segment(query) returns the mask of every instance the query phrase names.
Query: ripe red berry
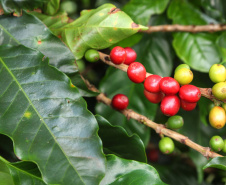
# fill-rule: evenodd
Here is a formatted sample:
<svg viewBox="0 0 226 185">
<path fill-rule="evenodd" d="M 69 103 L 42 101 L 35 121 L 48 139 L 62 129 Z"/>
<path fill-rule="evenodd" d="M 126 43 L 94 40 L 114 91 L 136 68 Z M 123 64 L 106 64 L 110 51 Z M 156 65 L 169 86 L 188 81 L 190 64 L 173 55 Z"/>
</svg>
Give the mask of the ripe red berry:
<svg viewBox="0 0 226 185">
<path fill-rule="evenodd" d="M 129 100 L 127 96 L 123 94 L 118 94 L 116 95 L 112 98 L 112 102 L 111 103 L 113 108 L 118 109 L 116 110 L 121 110 L 126 109 L 129 103 Z"/>
<path fill-rule="evenodd" d="M 126 47 L 124 48 L 126 52 L 126 58 L 124 62 L 124 64 L 128 65 L 131 64 L 131 63 L 136 61 L 137 55 L 135 51 L 131 48 L 130 47 Z"/>
<path fill-rule="evenodd" d="M 126 58 L 126 53 L 125 49 L 119 46 L 117 46 L 113 48 L 110 53 L 110 58 L 113 63 L 117 65 L 118 65 L 124 62 Z"/>
<path fill-rule="evenodd" d="M 152 103 L 157 103 L 161 102 L 162 98 L 163 100 L 164 94 L 162 92 L 154 93 L 152 93 L 144 89 L 144 94 L 147 99 Z"/>
<path fill-rule="evenodd" d="M 150 151 L 148 151 L 148 156 L 147 154 L 148 159 L 152 162 L 157 162 L 159 158 L 159 154 L 160 156 L 159 151 L 158 149 L 150 149 Z"/>
<path fill-rule="evenodd" d="M 187 102 L 194 103 L 199 101 L 197 100 L 199 100 L 201 96 L 201 92 L 200 92 L 199 88 L 195 87 L 197 86 L 191 85 L 187 84 L 189 85 L 185 85 L 180 88 L 179 93 L 179 97 L 183 100 Z"/>
<path fill-rule="evenodd" d="M 180 107 L 180 99 L 175 95 L 168 95 L 170 96 L 165 96 L 162 100 L 160 107 L 161 110 L 164 115 L 169 116 L 174 116 L 179 111 Z"/>
<path fill-rule="evenodd" d="M 140 63 L 138 62 L 134 62 L 130 64 L 127 70 L 127 74 L 130 80 L 135 83 L 140 83 L 144 81 L 146 77 L 146 71 L 145 67 Z"/>
<path fill-rule="evenodd" d="M 181 108 L 187 111 L 191 111 L 191 110 L 195 109 L 195 108 L 197 104 L 196 102 L 194 103 L 187 102 L 183 100 L 181 100 Z"/>
<path fill-rule="evenodd" d="M 144 86 L 144 88 L 148 91 L 154 93 L 160 92 L 159 82 L 163 78 L 158 75 L 151 75 L 149 76 L 145 79 Z"/>
<path fill-rule="evenodd" d="M 164 77 L 160 80 L 159 84 L 160 90 L 167 95 L 173 95 L 179 92 L 180 86 L 179 84 L 174 78 L 170 77 Z"/>
</svg>

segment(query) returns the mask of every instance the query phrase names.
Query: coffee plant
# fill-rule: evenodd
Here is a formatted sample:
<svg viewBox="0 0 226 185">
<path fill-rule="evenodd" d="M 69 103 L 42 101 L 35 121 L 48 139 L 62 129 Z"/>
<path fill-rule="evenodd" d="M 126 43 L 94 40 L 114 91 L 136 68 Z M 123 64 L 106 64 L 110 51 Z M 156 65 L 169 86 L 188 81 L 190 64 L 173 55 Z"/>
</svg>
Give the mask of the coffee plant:
<svg viewBox="0 0 226 185">
<path fill-rule="evenodd" d="M 226 1 L 222 0 L 63 0 L 0 0 L 0 185 L 98 185 L 119 184 L 143 185 L 166 184 L 181 185 L 210 184 L 222 185 L 226 183 L 226 50 Z"/>
</svg>

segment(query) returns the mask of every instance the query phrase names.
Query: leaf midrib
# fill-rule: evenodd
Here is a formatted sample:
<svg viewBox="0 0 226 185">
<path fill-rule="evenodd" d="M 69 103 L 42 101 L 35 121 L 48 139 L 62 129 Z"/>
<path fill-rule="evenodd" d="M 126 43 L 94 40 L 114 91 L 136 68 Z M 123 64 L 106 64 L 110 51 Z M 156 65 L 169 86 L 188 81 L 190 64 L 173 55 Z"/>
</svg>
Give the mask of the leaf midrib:
<svg viewBox="0 0 226 185">
<path fill-rule="evenodd" d="M 18 86 L 20 90 L 21 90 L 28 101 L 30 106 L 32 107 L 42 122 L 41 124 L 44 124 L 47 129 L 53 138 L 55 142 L 59 147 L 67 160 L 72 167 L 78 175 L 82 183 L 85 185 L 84 181 L 83 180 L 78 172 L 75 168 L 71 163 L 64 151 L 61 147 L 59 143 L 57 141 L 55 137 L 49 129 L 45 122 L 44 121 L 42 117 L 36 109 L 33 104 L 29 97 L 27 95 L 22 87 L 18 81 L 10 70 L 2 59 L 1 57 L 0 60 L 1 62 L 8 72 L 12 77 Z"/>
</svg>

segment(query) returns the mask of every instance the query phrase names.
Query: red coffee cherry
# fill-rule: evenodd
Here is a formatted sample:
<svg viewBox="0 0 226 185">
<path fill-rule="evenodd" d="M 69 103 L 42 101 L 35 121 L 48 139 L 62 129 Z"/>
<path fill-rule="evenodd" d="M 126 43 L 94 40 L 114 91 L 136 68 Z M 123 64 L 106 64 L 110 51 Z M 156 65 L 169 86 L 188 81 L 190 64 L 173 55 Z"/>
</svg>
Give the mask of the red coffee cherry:
<svg viewBox="0 0 226 185">
<path fill-rule="evenodd" d="M 180 88 L 179 93 L 179 97 L 183 100 L 187 102 L 194 103 L 199 101 L 197 100 L 199 100 L 201 96 L 201 92 L 200 91 L 196 86 L 192 85 L 188 85 L 190 84 L 186 85 L 185 85 Z"/>
<path fill-rule="evenodd" d="M 174 78 L 170 77 L 164 77 L 160 80 L 159 84 L 160 90 L 167 95 L 173 95 L 177 93 L 178 93 L 179 89 L 180 89 L 180 85 L 179 84 Z"/>
<path fill-rule="evenodd" d="M 127 70 L 127 74 L 130 80 L 135 83 L 140 83 L 144 81 L 146 77 L 146 71 L 145 67 L 140 63 L 138 62 L 134 62 L 130 64 Z"/>
<path fill-rule="evenodd" d="M 126 53 L 125 49 L 119 46 L 117 46 L 113 48 L 110 53 L 110 58 L 113 63 L 117 65 L 118 65 L 124 62 L 126 58 Z"/>
<path fill-rule="evenodd" d="M 194 103 L 187 102 L 183 100 L 181 100 L 181 108 L 187 111 L 191 111 L 191 110 L 195 109 L 195 108 L 197 104 L 196 102 Z"/>
<path fill-rule="evenodd" d="M 118 94 L 116 95 L 112 98 L 112 102 L 111 103 L 113 108 L 118 109 L 116 110 L 121 110 L 126 109 L 129 103 L 129 100 L 127 96 L 123 94 Z"/>
<path fill-rule="evenodd" d="M 175 95 L 168 95 L 170 96 L 165 96 L 162 100 L 160 107 L 161 110 L 164 115 L 169 116 L 173 116 L 177 114 L 180 108 L 180 99 Z"/>
<path fill-rule="evenodd" d="M 157 162 L 159 158 L 159 156 L 160 154 L 158 149 L 151 149 L 149 150 L 147 156 L 149 161 L 150 160 L 152 162 Z"/>
<path fill-rule="evenodd" d="M 148 91 L 153 93 L 157 93 L 160 92 L 159 82 L 163 78 L 158 75 L 151 75 L 149 76 L 145 79 L 144 86 L 144 88 Z"/>
<path fill-rule="evenodd" d="M 144 94 L 147 99 L 152 103 L 158 104 L 157 103 L 161 102 L 162 98 L 163 100 L 164 94 L 162 92 L 154 93 L 152 93 L 144 89 Z"/>
<path fill-rule="evenodd" d="M 126 58 L 124 62 L 124 64 L 128 65 L 131 64 L 131 63 L 136 61 L 137 55 L 135 51 L 131 48 L 130 47 L 126 47 L 124 48 L 126 52 Z"/>
</svg>

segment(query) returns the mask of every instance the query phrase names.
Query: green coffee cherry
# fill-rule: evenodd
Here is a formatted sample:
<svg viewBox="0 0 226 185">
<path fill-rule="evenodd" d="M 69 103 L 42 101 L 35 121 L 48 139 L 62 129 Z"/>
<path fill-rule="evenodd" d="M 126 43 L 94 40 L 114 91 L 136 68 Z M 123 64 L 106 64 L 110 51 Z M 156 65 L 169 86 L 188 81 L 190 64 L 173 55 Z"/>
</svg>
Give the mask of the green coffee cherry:
<svg viewBox="0 0 226 185">
<path fill-rule="evenodd" d="M 161 152 L 165 154 L 169 154 L 173 152 L 175 147 L 174 144 L 174 143 L 171 138 L 167 137 L 163 137 L 159 142 L 159 148 Z"/>
<path fill-rule="evenodd" d="M 174 75 L 174 79 L 181 85 L 185 85 L 191 83 L 191 82 L 193 79 L 193 74 L 191 70 L 186 68 L 182 68 L 178 70 L 177 70 Z"/>
<path fill-rule="evenodd" d="M 189 65 L 185 64 L 181 64 L 178 66 L 177 67 L 174 72 L 175 73 L 179 70 L 183 68 L 190 69 Z"/>
<path fill-rule="evenodd" d="M 220 64 L 216 64 L 212 65 L 209 71 L 209 76 L 212 82 L 213 81 L 215 83 L 224 82 L 226 77 L 226 70 L 224 66 Z"/>
<path fill-rule="evenodd" d="M 215 97 L 220 100 L 225 100 L 226 98 L 226 82 L 220 82 L 216 84 L 212 87 L 212 92 Z"/>
<path fill-rule="evenodd" d="M 184 123 L 184 121 L 182 117 L 177 115 L 173 116 L 171 116 L 168 120 L 166 124 L 167 128 L 174 129 L 178 129 L 182 127 Z"/>
<path fill-rule="evenodd" d="M 222 138 L 219 136 L 213 136 L 210 140 L 209 144 L 212 150 L 215 150 L 213 151 L 218 152 L 222 150 L 224 146 L 224 142 Z"/>
<path fill-rule="evenodd" d="M 72 14 L 76 12 L 77 10 L 77 4 L 73 1 L 63 1 L 60 5 L 60 10 L 65 12 L 69 14 Z"/>
<path fill-rule="evenodd" d="M 76 62 L 78 66 L 79 71 L 81 72 L 85 70 L 85 64 L 83 60 L 76 60 Z"/>
<path fill-rule="evenodd" d="M 88 49 L 90 50 L 86 51 L 85 55 L 85 59 L 90 62 L 97 62 L 99 59 L 100 58 L 99 55 L 98 51 L 97 51 L 93 49 Z"/>
<path fill-rule="evenodd" d="M 224 147 L 222 149 L 223 152 L 226 153 L 226 139 L 222 140 L 224 141 Z"/>
</svg>

